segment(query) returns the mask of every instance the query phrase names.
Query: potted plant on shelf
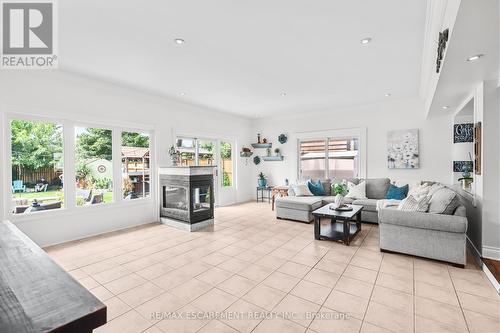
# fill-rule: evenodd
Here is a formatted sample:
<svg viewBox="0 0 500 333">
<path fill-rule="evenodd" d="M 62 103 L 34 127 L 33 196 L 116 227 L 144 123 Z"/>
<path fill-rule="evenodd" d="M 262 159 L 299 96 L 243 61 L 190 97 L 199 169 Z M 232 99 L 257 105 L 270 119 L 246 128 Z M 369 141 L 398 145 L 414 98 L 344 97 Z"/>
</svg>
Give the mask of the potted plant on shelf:
<svg viewBox="0 0 500 333">
<path fill-rule="evenodd" d="M 336 184 L 332 184 L 332 191 L 335 195 L 335 198 L 334 203 L 335 207 L 340 207 L 343 203 L 344 196 L 347 191 L 347 188 L 345 183 L 334 183 Z"/>
<path fill-rule="evenodd" d="M 275 148 L 274 151 L 277 157 L 281 156 L 280 155 L 280 149 L 279 148 Z"/>
<path fill-rule="evenodd" d="M 258 175 L 258 186 L 261 187 L 266 187 L 267 183 L 267 180 L 265 175 L 261 172 Z"/>
</svg>

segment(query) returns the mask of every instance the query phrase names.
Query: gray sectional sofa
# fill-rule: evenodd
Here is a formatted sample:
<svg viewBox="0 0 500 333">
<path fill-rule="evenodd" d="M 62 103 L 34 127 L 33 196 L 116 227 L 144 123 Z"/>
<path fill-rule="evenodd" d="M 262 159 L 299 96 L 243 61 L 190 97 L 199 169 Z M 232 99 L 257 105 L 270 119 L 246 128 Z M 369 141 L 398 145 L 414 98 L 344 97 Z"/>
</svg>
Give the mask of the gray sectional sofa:
<svg viewBox="0 0 500 333">
<path fill-rule="evenodd" d="M 457 196 L 446 204 L 446 212 L 441 213 L 405 211 L 399 210 L 395 207 L 388 207 L 378 206 L 379 200 L 385 199 L 390 182 L 389 178 L 380 178 L 376 179 L 346 179 L 356 184 L 362 181 L 366 181 L 366 195 L 368 199 L 356 200 L 345 198 L 345 202 L 363 206 L 362 217 L 363 222 L 379 223 L 380 247 L 381 251 L 402 253 L 449 262 L 457 266 L 464 267 L 466 263 L 466 240 L 467 220 L 465 207 L 459 204 Z M 322 196 L 309 196 L 295 197 L 292 192 L 290 196 L 277 198 L 275 202 L 277 218 L 300 221 L 310 223 L 313 219 L 312 212 L 324 205 L 334 202 L 334 196 L 330 195 Z M 323 189 L 330 191 L 331 183 L 341 183 L 340 179 L 322 181 Z"/>
<path fill-rule="evenodd" d="M 335 196 L 331 195 L 323 196 L 302 197 L 290 196 L 277 198 L 275 203 L 276 209 L 276 218 L 300 221 L 309 223 L 314 219 L 311 212 L 327 204 L 334 202 Z M 377 201 L 385 198 L 388 189 L 390 184 L 390 179 L 386 178 L 376 178 L 372 179 L 365 179 L 366 185 L 366 193 L 367 199 L 361 199 L 353 200 L 349 198 L 344 199 L 344 203 L 354 204 L 363 206 L 362 217 L 362 221 L 374 223 L 378 223 Z M 330 180 L 321 180 L 323 187 L 326 191 L 331 191 L 331 184 L 341 183 L 344 179 L 334 179 Z M 346 180 L 356 184 L 363 180 L 356 178 L 351 178 Z"/>
</svg>

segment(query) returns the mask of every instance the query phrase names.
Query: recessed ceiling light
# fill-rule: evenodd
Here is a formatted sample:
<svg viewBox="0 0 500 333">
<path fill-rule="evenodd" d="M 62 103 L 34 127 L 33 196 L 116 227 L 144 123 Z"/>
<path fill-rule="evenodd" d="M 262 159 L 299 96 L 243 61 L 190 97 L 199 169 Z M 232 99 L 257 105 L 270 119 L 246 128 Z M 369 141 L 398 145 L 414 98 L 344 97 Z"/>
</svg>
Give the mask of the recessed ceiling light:
<svg viewBox="0 0 500 333">
<path fill-rule="evenodd" d="M 445 110 L 450 108 L 450 106 L 444 106 L 441 108 Z"/>
<path fill-rule="evenodd" d="M 467 62 L 474 61 L 479 59 L 483 57 L 485 55 L 483 54 L 478 54 L 473 56 L 472 56 L 466 59 Z"/>
<path fill-rule="evenodd" d="M 388 97 L 392 96 L 391 95 L 390 93 L 387 93 L 383 96 Z"/>
<path fill-rule="evenodd" d="M 185 40 L 180 38 L 178 38 L 174 39 L 175 43 L 178 44 L 184 44 L 185 42 Z"/>
<path fill-rule="evenodd" d="M 181 96 L 185 96 L 187 94 L 185 92 L 181 92 L 180 94 Z"/>
<path fill-rule="evenodd" d="M 286 92 L 282 92 L 281 95 L 283 97 L 284 97 L 288 94 Z"/>
<path fill-rule="evenodd" d="M 372 38 L 368 37 L 366 38 L 365 38 L 361 40 L 361 44 L 367 44 L 371 42 L 372 40 Z"/>
</svg>

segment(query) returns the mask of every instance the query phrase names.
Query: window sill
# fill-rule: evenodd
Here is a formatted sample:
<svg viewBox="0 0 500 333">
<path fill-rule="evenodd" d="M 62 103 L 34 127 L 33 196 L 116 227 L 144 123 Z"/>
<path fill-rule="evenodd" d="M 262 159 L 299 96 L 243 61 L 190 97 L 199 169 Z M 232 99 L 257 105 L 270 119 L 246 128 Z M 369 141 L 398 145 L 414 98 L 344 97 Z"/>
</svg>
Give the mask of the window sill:
<svg viewBox="0 0 500 333">
<path fill-rule="evenodd" d="M 115 202 L 99 205 L 80 206 L 69 208 L 62 208 L 53 210 L 45 211 L 40 211 L 27 214 L 13 214 L 9 213 L 6 218 L 15 224 L 20 223 L 41 219 L 53 217 L 59 217 L 70 216 L 88 211 L 90 212 L 95 210 L 108 209 L 122 209 L 128 207 L 147 205 L 154 204 L 154 200 L 150 197 L 151 198 L 143 198 L 127 201 Z"/>
</svg>

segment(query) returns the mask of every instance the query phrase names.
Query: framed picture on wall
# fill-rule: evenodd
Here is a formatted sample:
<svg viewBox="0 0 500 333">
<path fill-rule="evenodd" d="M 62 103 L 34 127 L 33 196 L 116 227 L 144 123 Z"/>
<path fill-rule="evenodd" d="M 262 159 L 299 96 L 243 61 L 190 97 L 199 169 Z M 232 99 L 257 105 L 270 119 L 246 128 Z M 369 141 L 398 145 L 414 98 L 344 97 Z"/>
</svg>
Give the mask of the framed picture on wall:
<svg viewBox="0 0 500 333">
<path fill-rule="evenodd" d="M 388 144 L 387 149 L 387 153 L 388 169 L 414 169 L 419 168 L 420 164 L 419 159 L 419 129 L 409 129 L 407 130 L 396 130 L 388 132 L 387 140 Z"/>
<path fill-rule="evenodd" d="M 472 123 L 465 123 L 461 124 L 454 124 L 454 143 L 462 143 L 473 142 L 474 140 L 474 124 Z"/>
</svg>

